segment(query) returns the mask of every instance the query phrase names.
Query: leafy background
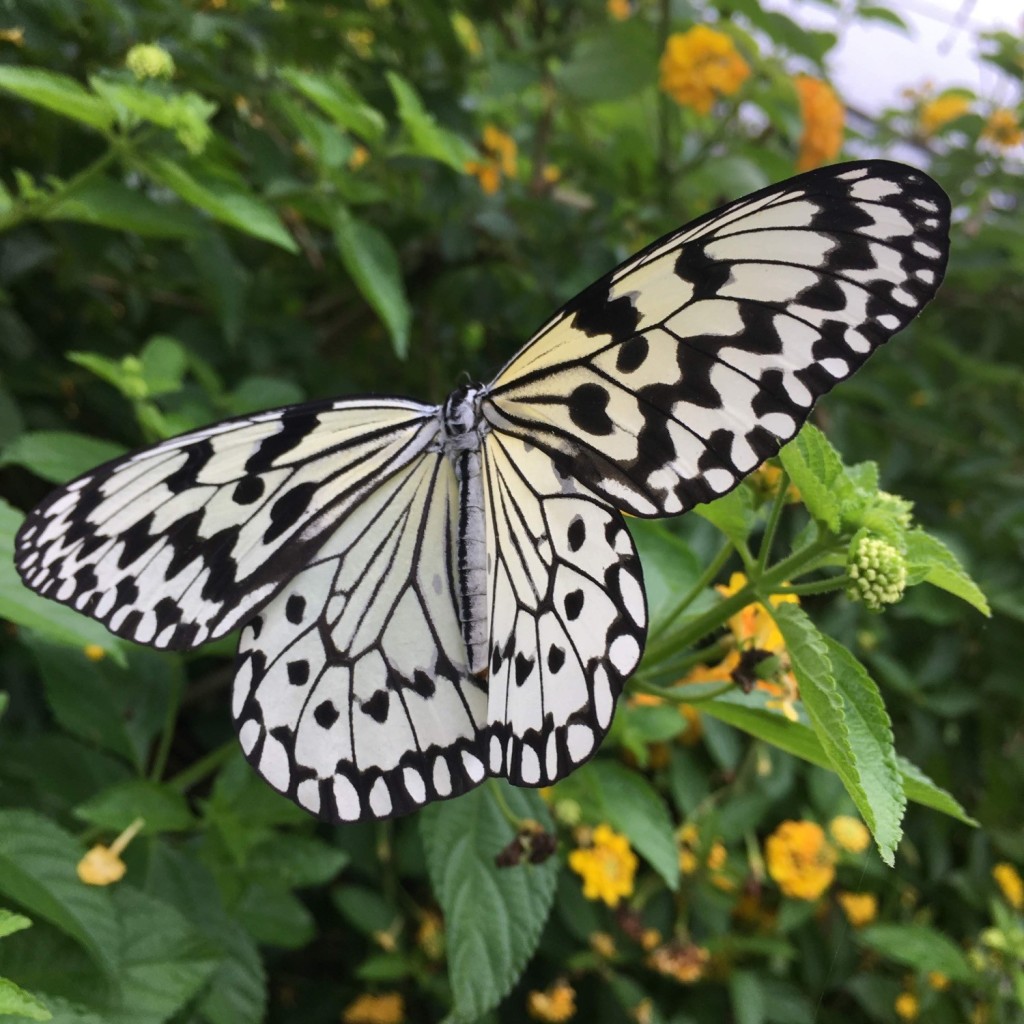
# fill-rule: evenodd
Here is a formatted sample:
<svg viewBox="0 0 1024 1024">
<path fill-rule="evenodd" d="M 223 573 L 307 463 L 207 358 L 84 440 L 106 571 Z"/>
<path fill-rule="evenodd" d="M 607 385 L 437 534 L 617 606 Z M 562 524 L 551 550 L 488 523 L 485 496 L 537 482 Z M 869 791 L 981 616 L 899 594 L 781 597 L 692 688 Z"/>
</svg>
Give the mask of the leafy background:
<svg viewBox="0 0 1024 1024">
<path fill-rule="evenodd" d="M 810 109 L 800 75 L 824 81 L 834 39 L 754 3 L 408 4 L 325 5 L 282 0 L 112 0 L 98 4 L 24 0 L 0 5 L 0 547 L 0 612 L 11 624 L 0 640 L 0 1013 L 70 1022 L 507 1020 L 696 1021 L 1017 1021 L 1024 1012 L 1022 753 L 1022 331 L 1019 94 L 1024 48 L 1009 34 L 982 39 L 982 53 L 1015 84 L 1010 98 L 924 88 L 840 132 L 832 106 Z M 926 314 L 815 413 L 849 470 L 819 434 L 806 434 L 784 461 L 804 504 L 784 509 L 764 481 L 709 514 L 636 527 L 656 622 L 687 593 L 694 600 L 641 672 L 598 759 L 545 795 L 491 786 L 401 821 L 333 829 L 318 825 L 272 792 L 244 766 L 229 727 L 230 641 L 177 657 L 136 648 L 20 587 L 8 556 L 21 515 L 53 485 L 126 450 L 219 417 L 321 396 L 373 391 L 441 400 L 462 372 L 486 380 L 555 307 L 639 246 L 714 205 L 791 174 L 816 146 L 831 160 L 829 130 L 849 155 L 888 155 L 929 168 L 954 199 L 953 254 L 945 286 Z M 778 544 L 796 553 L 815 529 L 838 550 L 878 502 L 870 458 L 939 545 L 896 528 L 918 586 L 882 617 L 830 591 L 776 609 L 782 660 L 797 674 L 804 699 L 772 709 L 766 692 L 693 681 L 694 669 L 718 662 L 741 622 L 715 594 L 778 509 Z M 659 63 L 670 35 L 709 25 L 747 64 L 703 111 L 659 88 Z M 772 872 L 771 839 L 788 820 L 810 825 L 826 887 L 800 898 Z M 824 828 L 860 809 L 878 845 L 852 853 Z M 584 896 L 603 852 L 620 894 Z M 103 887 L 82 861 L 93 847 L 119 880 Z M 887 782 L 864 783 L 872 743 L 892 770 Z M 874 896 L 870 923 L 847 910 L 847 892 Z M 899 20 L 879 4 L 853 4 L 853 20 Z M 889 717 L 856 701 L 879 683 Z M 524 863 L 499 869 L 494 857 L 511 842 Z M 847 504 L 829 504 L 838 480 Z"/>
</svg>

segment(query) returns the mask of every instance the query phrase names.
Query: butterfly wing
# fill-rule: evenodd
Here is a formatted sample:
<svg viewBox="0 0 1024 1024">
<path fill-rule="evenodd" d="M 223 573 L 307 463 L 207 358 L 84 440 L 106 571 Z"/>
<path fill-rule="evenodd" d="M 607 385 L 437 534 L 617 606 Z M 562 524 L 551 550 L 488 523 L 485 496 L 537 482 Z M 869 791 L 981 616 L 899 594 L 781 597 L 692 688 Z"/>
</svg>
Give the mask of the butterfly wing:
<svg viewBox="0 0 1024 1024">
<path fill-rule="evenodd" d="M 351 507 L 322 548 L 242 630 L 232 707 L 243 750 L 252 764 L 272 785 L 311 812 L 334 822 L 383 817 L 409 812 L 423 803 L 463 793 L 485 779 L 487 684 L 470 675 L 457 610 L 454 572 L 458 517 L 457 483 L 450 459 L 434 451 L 408 463 Z"/>
<path fill-rule="evenodd" d="M 34 590 L 96 618 L 119 636 L 160 647 L 187 648 L 228 633 L 268 600 L 314 555 L 339 517 L 380 482 L 435 444 L 439 428 L 435 408 L 395 398 L 311 403 L 230 420 L 174 438 L 95 469 L 58 490 L 30 513 L 16 538 L 16 565 L 25 583 Z"/>
<path fill-rule="evenodd" d="M 907 324 L 933 296 L 943 275 L 948 249 L 949 200 L 923 172 L 881 160 L 823 168 L 759 191 L 660 239 L 582 292 L 549 321 L 495 378 L 483 411 L 494 427 L 543 447 L 566 473 L 580 479 L 617 507 L 647 517 L 678 514 L 728 491 L 797 432 L 817 399 L 858 368 L 876 348 Z"/>
<path fill-rule="evenodd" d="M 517 785 L 546 786 L 569 773 L 592 755 L 610 726 L 618 694 L 640 659 L 646 636 L 647 613 L 640 563 L 621 514 L 579 482 L 560 473 L 546 453 L 517 438 L 492 432 L 484 442 L 485 488 L 489 540 L 490 668 L 488 683 L 488 766 L 491 774 L 504 775 Z"/>
</svg>

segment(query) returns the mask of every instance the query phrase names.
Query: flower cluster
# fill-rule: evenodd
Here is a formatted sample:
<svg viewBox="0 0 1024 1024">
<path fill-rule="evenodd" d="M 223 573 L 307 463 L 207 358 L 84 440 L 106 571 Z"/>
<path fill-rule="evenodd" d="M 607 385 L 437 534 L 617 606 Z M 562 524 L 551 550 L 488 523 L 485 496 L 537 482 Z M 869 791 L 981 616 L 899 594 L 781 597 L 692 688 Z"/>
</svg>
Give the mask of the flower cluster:
<svg viewBox="0 0 1024 1024">
<path fill-rule="evenodd" d="M 923 137 L 930 137 L 951 122 L 968 113 L 971 104 L 969 98 L 962 94 L 954 93 L 946 93 L 927 101 L 922 105 L 918 117 L 918 130 Z"/>
<path fill-rule="evenodd" d="M 610 907 L 616 907 L 622 899 L 632 894 L 638 860 L 626 837 L 616 832 L 606 824 L 600 824 L 591 832 L 589 845 L 572 851 L 568 859 L 569 867 L 583 878 L 585 898 L 592 900 L 602 900 Z"/>
<path fill-rule="evenodd" d="M 467 162 L 465 170 L 477 178 L 483 191 L 488 195 L 493 195 L 498 191 L 503 177 L 515 178 L 518 172 L 517 147 L 514 138 L 489 123 L 484 129 L 481 143 L 482 159 Z"/>
<path fill-rule="evenodd" d="M 364 993 L 347 1006 L 341 1018 L 344 1024 L 400 1024 L 405 1018 L 404 1000 L 400 993 L 386 993 L 376 994 Z"/>
<path fill-rule="evenodd" d="M 833 89 L 825 82 L 807 75 L 798 75 L 794 81 L 799 99 L 803 130 L 799 145 L 797 169 L 801 171 L 811 170 L 835 159 L 842 147 L 845 121 L 845 110 Z"/>
<path fill-rule="evenodd" d="M 847 591 L 851 598 L 862 600 L 871 611 L 881 611 L 884 606 L 898 602 L 902 597 L 906 586 L 907 566 L 905 558 L 897 548 L 878 538 L 862 536 L 855 543 L 849 559 L 848 572 L 851 581 Z"/>
<path fill-rule="evenodd" d="M 544 991 L 530 991 L 527 1000 L 527 1009 L 530 1016 L 537 1020 L 559 1024 L 572 1018 L 576 1013 L 575 998 L 575 991 L 567 981 L 560 979 Z"/>
<path fill-rule="evenodd" d="M 736 94 L 751 73 L 749 66 L 737 50 L 730 36 L 703 25 L 697 25 L 687 31 L 670 35 L 659 64 L 660 88 L 682 106 L 687 106 L 702 114 L 709 113 L 717 99 Z"/>
<path fill-rule="evenodd" d="M 154 44 L 139 44 L 132 47 L 128 52 L 125 59 L 125 65 L 139 81 L 154 78 L 171 78 L 175 71 L 175 66 L 172 56 L 163 48 Z"/>
<path fill-rule="evenodd" d="M 783 821 L 765 843 L 765 857 L 769 874 L 787 897 L 810 901 L 819 898 L 835 879 L 836 850 L 828 843 L 823 829 L 815 821 Z"/>
<path fill-rule="evenodd" d="M 1002 894 L 1007 903 L 1016 910 L 1024 910 L 1024 881 L 1014 865 L 1007 862 L 1002 862 L 995 865 L 992 870 L 992 875 Z"/>
</svg>

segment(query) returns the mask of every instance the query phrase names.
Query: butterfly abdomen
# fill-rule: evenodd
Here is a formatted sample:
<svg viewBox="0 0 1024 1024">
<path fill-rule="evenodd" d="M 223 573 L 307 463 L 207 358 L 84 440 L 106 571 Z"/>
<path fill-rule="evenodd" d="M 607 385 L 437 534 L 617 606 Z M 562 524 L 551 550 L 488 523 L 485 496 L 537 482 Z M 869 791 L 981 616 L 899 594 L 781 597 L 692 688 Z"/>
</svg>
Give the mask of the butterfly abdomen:
<svg viewBox="0 0 1024 1024">
<path fill-rule="evenodd" d="M 460 627 L 467 651 L 469 671 L 475 676 L 485 677 L 488 667 L 487 547 L 481 454 L 482 435 L 489 428 L 478 412 L 479 387 L 463 386 L 452 393 L 442 408 L 443 449 L 454 465 L 458 487 L 456 594 Z"/>
</svg>

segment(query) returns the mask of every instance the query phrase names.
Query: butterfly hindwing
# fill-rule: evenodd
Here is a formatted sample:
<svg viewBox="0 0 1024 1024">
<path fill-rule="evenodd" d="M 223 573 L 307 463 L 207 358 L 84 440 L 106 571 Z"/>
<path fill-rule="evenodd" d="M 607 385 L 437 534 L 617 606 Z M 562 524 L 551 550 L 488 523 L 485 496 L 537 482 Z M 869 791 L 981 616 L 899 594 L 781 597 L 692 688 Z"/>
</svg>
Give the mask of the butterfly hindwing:
<svg viewBox="0 0 1024 1024">
<path fill-rule="evenodd" d="M 880 160 L 819 169 L 741 199 L 652 244 L 573 299 L 506 365 L 493 384 L 483 412 L 497 429 L 514 433 L 545 449 L 567 471 L 634 516 L 674 515 L 725 493 L 797 432 L 817 398 L 855 371 L 877 347 L 909 322 L 933 296 L 943 275 L 948 248 L 949 200 L 932 180 L 914 169 Z"/>
<path fill-rule="evenodd" d="M 560 474 L 545 452 L 496 432 L 486 438 L 484 448 L 489 541 L 490 671 L 488 682 L 489 769 L 519 785 L 549 785 L 591 757 L 610 725 L 616 701 L 626 680 L 639 662 L 646 636 L 646 608 L 641 567 L 621 514 L 579 483 Z"/>
<path fill-rule="evenodd" d="M 99 620 L 119 636 L 163 648 L 189 648 L 227 633 L 268 600 L 326 539 L 335 517 L 437 439 L 435 408 L 397 399 L 316 402 L 230 420 L 180 436 L 97 468 L 58 490 L 28 515 L 16 541 L 16 565 L 27 585 Z"/>
<path fill-rule="evenodd" d="M 409 811 L 426 802 L 463 793 L 485 778 L 486 684 L 468 674 L 466 650 L 459 626 L 452 568 L 458 502 L 457 487 L 451 461 L 436 451 L 410 463 L 353 506 L 320 551 L 242 631 L 232 707 L 244 752 L 257 770 L 276 788 L 313 813 L 336 822 L 385 817 Z"/>
</svg>

